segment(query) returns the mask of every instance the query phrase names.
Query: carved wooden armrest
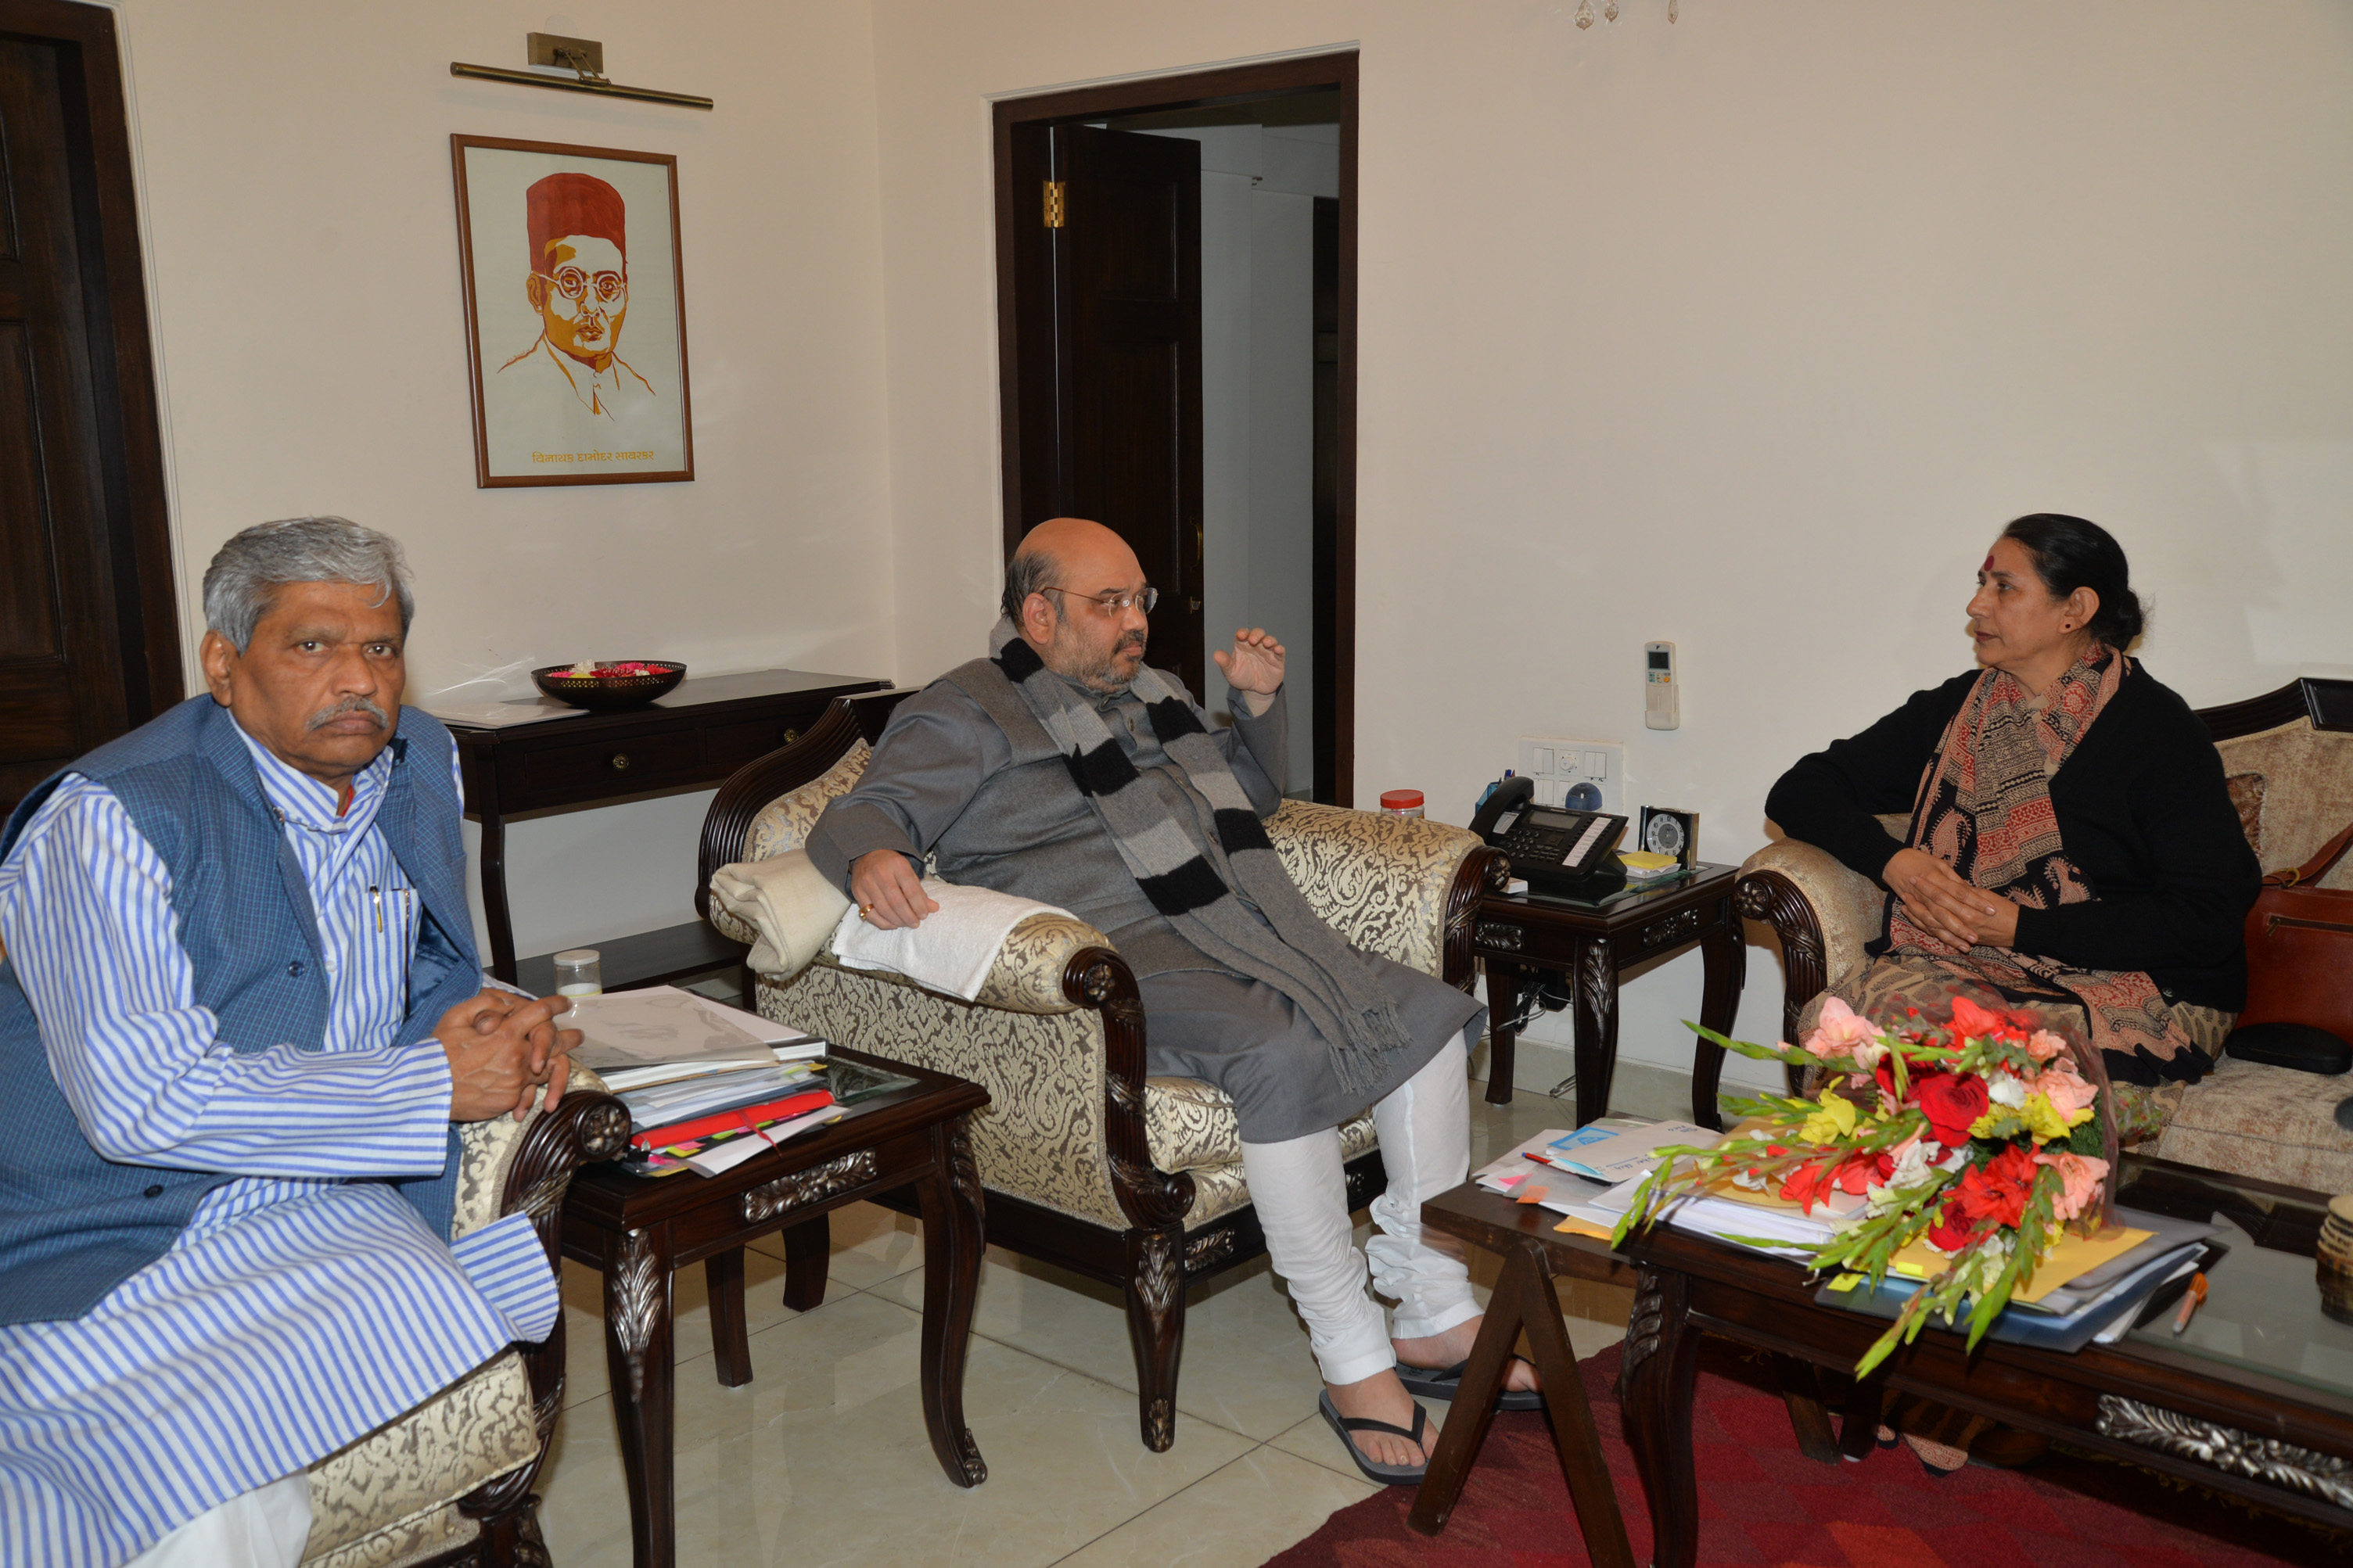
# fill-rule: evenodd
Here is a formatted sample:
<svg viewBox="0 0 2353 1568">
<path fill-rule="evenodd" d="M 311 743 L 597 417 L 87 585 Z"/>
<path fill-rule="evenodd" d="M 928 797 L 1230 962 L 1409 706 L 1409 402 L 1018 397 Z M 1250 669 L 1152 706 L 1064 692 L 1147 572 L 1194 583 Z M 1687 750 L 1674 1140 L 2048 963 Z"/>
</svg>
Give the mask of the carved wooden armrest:
<svg viewBox="0 0 2353 1568">
<path fill-rule="evenodd" d="M 1739 914 L 1770 924 L 1781 944 L 1785 979 L 1783 1015 L 1784 1038 L 1795 1040 L 1799 1013 L 1822 991 L 1841 981 L 1864 960 L 1863 945 L 1877 934 L 1885 897 L 1877 885 L 1846 868 L 1825 851 L 1788 839 L 1768 845 L 1745 862 L 1734 896 Z"/>
<path fill-rule="evenodd" d="M 581 1164 L 617 1157 L 626 1146 L 631 1125 L 630 1114 L 618 1100 L 601 1090 L 601 1082 L 585 1069 L 575 1068 L 570 1089 L 553 1111 L 535 1112 L 522 1129 L 500 1189 L 499 1215 L 528 1215 L 553 1268 L 560 1272 L 561 1205 L 573 1176 Z M 533 1419 L 542 1459 L 499 1478 L 460 1500 L 460 1510 L 476 1519 L 493 1518 L 512 1509 L 534 1482 L 563 1403 L 565 1359 L 565 1324 L 560 1310 L 545 1342 L 519 1347 L 530 1384 Z M 583 1079 L 599 1088 L 580 1088 Z"/>
<path fill-rule="evenodd" d="M 1062 990 L 1072 1005 L 1094 1009 L 1101 1015 L 1104 1045 L 1104 1123 L 1107 1157 L 1117 1203 L 1133 1226 L 1151 1231 L 1181 1225 L 1196 1192 L 1189 1173 L 1161 1173 L 1152 1162 L 1145 1115 L 1145 1021 L 1134 974 L 1116 951 L 1103 945 L 1072 952 L 1062 972 Z"/>
</svg>

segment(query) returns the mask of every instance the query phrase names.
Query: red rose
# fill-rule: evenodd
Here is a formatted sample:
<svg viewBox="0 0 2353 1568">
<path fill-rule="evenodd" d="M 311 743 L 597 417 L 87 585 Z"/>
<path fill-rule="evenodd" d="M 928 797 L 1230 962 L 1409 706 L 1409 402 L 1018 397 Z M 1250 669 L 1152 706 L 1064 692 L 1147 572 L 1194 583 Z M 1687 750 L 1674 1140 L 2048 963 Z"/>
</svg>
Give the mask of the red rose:
<svg viewBox="0 0 2353 1568">
<path fill-rule="evenodd" d="M 1986 1112 L 1990 1103 L 1989 1090 L 1984 1080 L 1974 1074 L 1936 1072 L 1923 1074 L 1915 1081 L 1913 1101 L 1926 1115 L 1935 1140 L 1950 1149 L 1968 1142 L 1968 1127 Z"/>
<path fill-rule="evenodd" d="M 1961 1250 L 1972 1237 L 1975 1227 L 1961 1207 L 1959 1195 L 1957 1192 L 1947 1196 L 1936 1225 L 1926 1233 L 1925 1238 L 1929 1244 L 1948 1254 Z"/>
</svg>

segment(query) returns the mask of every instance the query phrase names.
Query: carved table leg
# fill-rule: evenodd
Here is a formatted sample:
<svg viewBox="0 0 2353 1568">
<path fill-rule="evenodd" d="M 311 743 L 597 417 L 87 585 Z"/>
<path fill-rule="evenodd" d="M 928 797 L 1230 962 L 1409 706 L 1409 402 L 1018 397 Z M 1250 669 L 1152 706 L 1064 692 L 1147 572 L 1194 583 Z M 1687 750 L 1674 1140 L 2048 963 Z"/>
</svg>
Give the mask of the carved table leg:
<svg viewBox="0 0 2353 1568">
<path fill-rule="evenodd" d="M 1874 1444 L 1885 1405 L 1883 1379 L 1875 1376 L 1857 1382 L 1847 1399 L 1840 1434 L 1839 1453 L 1846 1458 L 1860 1460 L 1869 1456 Z"/>
<path fill-rule="evenodd" d="M 1617 972 L 1611 944 L 1606 938 L 1593 938 L 1581 942 L 1576 975 L 1575 1042 L 1577 1125 L 1582 1127 L 1608 1113 L 1618 1044 L 1619 1005 Z"/>
<path fill-rule="evenodd" d="M 1485 1100 L 1489 1104 L 1509 1104 L 1513 1096 L 1516 1032 L 1508 1026 L 1517 1014 L 1522 973 L 1518 964 L 1491 956 L 1483 959 L 1490 1014 L 1489 1047 L 1490 1052 L 1489 1073 Z"/>
<path fill-rule="evenodd" d="M 516 984 L 516 958 L 505 879 L 504 854 L 504 821 L 496 799 L 478 803 L 480 833 L 479 857 L 485 920 L 491 952 L 490 971 L 495 977 L 511 984 Z"/>
<path fill-rule="evenodd" d="M 723 1386 L 736 1387 L 752 1381 L 745 1309 L 744 1251 L 740 1246 L 712 1255 L 704 1261 L 717 1379 Z"/>
<path fill-rule="evenodd" d="M 1688 1279 L 1678 1272 L 1641 1268 L 1621 1364 L 1620 1396 L 1630 1442 L 1648 1500 L 1653 1534 L 1652 1561 L 1656 1568 L 1692 1568 L 1696 1556 L 1696 1492 L 1692 1444 L 1693 1401 L 1699 1336 L 1686 1323 Z"/>
<path fill-rule="evenodd" d="M 823 1304 L 828 1283 L 830 1245 L 829 1215 L 821 1215 L 783 1231 L 786 1272 L 783 1304 L 797 1311 L 811 1311 Z"/>
<path fill-rule="evenodd" d="M 1139 1407 L 1143 1441 L 1154 1452 L 1166 1451 L 1173 1444 L 1174 1398 L 1181 1356 L 1186 1302 L 1181 1226 L 1159 1230 L 1131 1229 L 1127 1234 L 1128 1276 L 1124 1291 L 1129 1331 L 1139 1383 Z"/>
<path fill-rule="evenodd" d="M 634 1230 L 612 1238 L 605 1263 L 607 1343 L 613 1401 L 629 1503 L 636 1568 L 675 1568 L 674 1403 L 670 1262 L 666 1228 L 650 1231 Z"/>
<path fill-rule="evenodd" d="M 1699 1021 L 1703 1026 L 1728 1037 L 1734 1026 L 1745 978 L 1746 949 L 1737 918 L 1727 906 L 1721 922 L 1703 939 L 1704 988 Z M 1717 1131 L 1724 1129 L 1717 1097 L 1725 1052 L 1724 1048 L 1703 1038 L 1697 1040 L 1694 1067 L 1693 1117 L 1697 1124 Z"/>
<path fill-rule="evenodd" d="M 1775 1355 L 1774 1363 L 1784 1402 L 1801 1453 L 1808 1458 L 1823 1463 L 1837 1463 L 1841 1449 L 1822 1404 L 1817 1370 L 1811 1363 L 1792 1355 Z"/>
<path fill-rule="evenodd" d="M 963 1384 L 984 1243 L 982 1189 L 964 1117 L 934 1131 L 940 1171 L 916 1184 L 923 1221 L 925 1265 L 922 1329 L 921 1384 L 926 1423 L 934 1450 L 949 1479 L 960 1487 L 975 1487 L 987 1479 L 987 1468 L 963 1414 Z"/>
</svg>

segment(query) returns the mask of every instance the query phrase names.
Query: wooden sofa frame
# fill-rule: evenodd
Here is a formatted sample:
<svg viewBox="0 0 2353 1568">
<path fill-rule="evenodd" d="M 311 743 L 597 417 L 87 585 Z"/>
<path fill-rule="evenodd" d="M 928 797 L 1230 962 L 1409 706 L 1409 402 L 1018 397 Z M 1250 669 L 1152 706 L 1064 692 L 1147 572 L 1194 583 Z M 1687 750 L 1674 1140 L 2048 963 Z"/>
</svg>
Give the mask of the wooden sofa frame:
<svg viewBox="0 0 2353 1568">
<path fill-rule="evenodd" d="M 985 1240 L 1123 1290 L 1138 1381 L 1142 1440 L 1155 1452 L 1173 1444 L 1176 1394 L 1188 1287 L 1257 1258 L 1266 1248 L 1253 1205 L 1242 1205 L 1188 1236 L 1183 1223 L 1195 1196 L 1190 1174 L 1160 1173 L 1151 1163 L 1145 1112 L 1146 1023 L 1134 976 L 1121 955 L 1108 947 L 1087 947 L 1071 955 L 1061 978 L 1062 993 L 1072 1004 L 1102 1014 L 1107 1059 L 1104 1114 L 1112 1184 L 1128 1226 L 1117 1231 L 996 1190 L 987 1194 Z M 838 699 L 801 739 L 745 765 L 723 784 L 708 811 L 698 860 L 695 908 L 708 918 L 710 878 L 720 867 L 740 859 L 753 821 L 772 800 L 826 773 L 860 738 L 874 745 L 894 707 L 913 691 L 900 690 Z M 1467 856 L 1446 900 L 1443 979 L 1467 992 L 1474 973 L 1472 917 L 1482 887 L 1501 888 L 1507 861 L 1483 847 Z M 786 1302 L 805 1310 L 822 1300 L 828 1243 L 824 1216 L 786 1232 Z M 1358 1211 L 1385 1187 L 1386 1174 L 1377 1148 L 1345 1167 L 1349 1208 Z M 910 1215 L 916 1211 L 904 1192 L 878 1200 Z"/>
</svg>

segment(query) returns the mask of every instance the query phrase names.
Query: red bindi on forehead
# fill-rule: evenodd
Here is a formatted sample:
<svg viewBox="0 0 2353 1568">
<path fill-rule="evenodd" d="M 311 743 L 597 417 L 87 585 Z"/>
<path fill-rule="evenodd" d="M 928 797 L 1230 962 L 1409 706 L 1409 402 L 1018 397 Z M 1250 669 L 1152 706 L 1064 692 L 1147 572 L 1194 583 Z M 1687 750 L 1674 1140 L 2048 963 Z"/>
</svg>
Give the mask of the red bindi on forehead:
<svg viewBox="0 0 2353 1568">
<path fill-rule="evenodd" d="M 1994 569 L 1994 563 L 1992 556 L 1989 552 L 1982 563 L 1980 570 L 1990 574 Z"/>
</svg>

